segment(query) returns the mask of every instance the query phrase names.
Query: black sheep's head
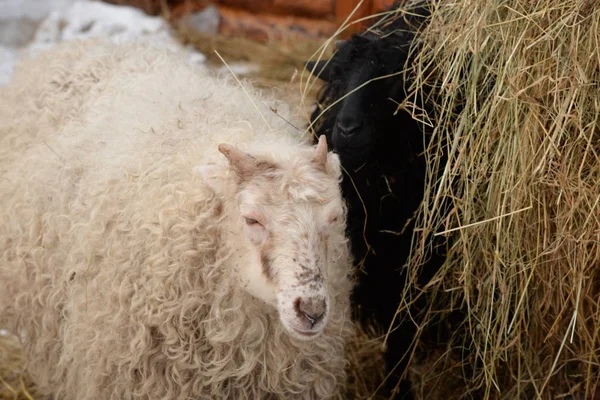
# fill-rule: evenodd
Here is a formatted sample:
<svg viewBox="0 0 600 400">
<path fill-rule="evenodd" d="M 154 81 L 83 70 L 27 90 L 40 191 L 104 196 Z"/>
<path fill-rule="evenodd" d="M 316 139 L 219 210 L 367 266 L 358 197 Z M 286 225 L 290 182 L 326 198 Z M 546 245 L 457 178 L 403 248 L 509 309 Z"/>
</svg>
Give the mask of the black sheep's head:
<svg viewBox="0 0 600 400">
<path fill-rule="evenodd" d="M 406 118 L 406 114 L 399 116 L 396 112 L 399 104 L 406 98 L 402 72 L 405 67 L 410 42 L 394 35 L 384 38 L 368 33 L 361 35 L 356 35 L 346 42 L 336 41 L 337 50 L 331 59 L 307 63 L 305 68 L 326 82 L 320 101 L 326 106 L 338 102 L 321 116 L 324 120 L 316 123 L 320 128 L 317 134 L 325 134 L 332 149 L 339 154 L 343 164 L 350 166 L 359 166 L 365 163 L 376 153 L 376 149 L 386 143 L 385 133 L 398 125 L 398 118 Z M 313 115 L 313 121 L 321 111 L 317 110 Z"/>
</svg>

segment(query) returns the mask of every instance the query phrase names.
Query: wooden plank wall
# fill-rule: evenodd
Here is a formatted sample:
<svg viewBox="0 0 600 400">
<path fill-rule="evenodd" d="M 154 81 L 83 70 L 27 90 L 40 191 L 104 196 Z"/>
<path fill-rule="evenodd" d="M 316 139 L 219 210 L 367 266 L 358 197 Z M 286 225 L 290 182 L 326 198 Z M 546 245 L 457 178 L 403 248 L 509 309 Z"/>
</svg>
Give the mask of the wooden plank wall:
<svg viewBox="0 0 600 400">
<path fill-rule="evenodd" d="M 391 6 L 399 0 L 364 0 L 361 5 L 360 0 L 336 0 L 335 15 L 337 26 L 341 26 L 356 7 L 356 10 L 348 22 L 358 21 L 347 28 L 341 35 L 340 39 L 346 39 L 352 34 L 361 31 L 368 26 L 373 23 L 373 19 L 368 18 L 361 22 L 359 20 L 388 9 Z"/>
<path fill-rule="evenodd" d="M 228 35 L 241 35 L 262 41 L 272 38 L 297 35 L 316 38 L 327 38 L 334 34 L 337 29 L 348 17 L 354 8 L 359 4 L 361 0 L 103 0 L 110 3 L 135 6 L 144 10 L 150 14 L 160 14 L 162 6 L 167 5 L 174 18 L 179 18 L 187 14 L 199 11 L 211 4 L 216 5 L 219 9 L 220 17 L 219 32 Z M 355 21 L 386 9 L 393 4 L 395 0 L 364 0 L 349 21 Z M 349 37 L 353 33 L 358 32 L 370 24 L 373 20 L 369 19 L 360 23 L 353 24 L 340 35 L 342 39 Z"/>
</svg>

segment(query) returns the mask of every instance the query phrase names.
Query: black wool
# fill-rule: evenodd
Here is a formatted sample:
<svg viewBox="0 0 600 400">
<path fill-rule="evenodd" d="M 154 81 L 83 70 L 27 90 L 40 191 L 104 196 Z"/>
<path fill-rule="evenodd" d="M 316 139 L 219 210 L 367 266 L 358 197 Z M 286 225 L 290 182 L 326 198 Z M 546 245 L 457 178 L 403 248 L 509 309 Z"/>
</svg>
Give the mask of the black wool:
<svg viewBox="0 0 600 400">
<path fill-rule="evenodd" d="M 398 109 L 398 105 L 407 99 L 407 91 L 410 86 L 410 74 L 403 73 L 415 53 L 411 47 L 418 31 L 427 21 L 429 14 L 428 3 L 422 3 L 408 13 L 386 16 L 384 21 L 376 22 L 370 31 L 355 35 L 338 47 L 331 60 L 307 63 L 306 68 L 325 81 L 318 98 L 318 105 L 311 118 L 317 136 L 326 135 L 329 147 L 338 154 L 346 172 L 342 184 L 343 194 L 348 205 L 348 234 L 356 264 L 364 261 L 353 296 L 354 311 L 363 323 L 373 320 L 386 330 L 394 319 L 407 278 L 406 264 L 411 248 L 415 214 L 423 198 L 427 163 L 423 153 L 429 137 L 421 122 L 414 119 L 406 109 Z M 385 357 L 387 373 L 392 373 L 386 384 L 388 394 L 396 388 L 399 399 L 412 399 L 409 380 L 400 378 L 405 372 L 409 350 L 416 333 L 416 326 L 406 312 L 396 317 Z M 425 283 L 438 271 L 444 260 L 443 254 L 431 255 L 420 272 L 419 284 Z M 426 300 L 422 299 L 409 309 L 413 317 L 422 309 Z M 337 101 L 328 111 L 322 111 Z"/>
</svg>

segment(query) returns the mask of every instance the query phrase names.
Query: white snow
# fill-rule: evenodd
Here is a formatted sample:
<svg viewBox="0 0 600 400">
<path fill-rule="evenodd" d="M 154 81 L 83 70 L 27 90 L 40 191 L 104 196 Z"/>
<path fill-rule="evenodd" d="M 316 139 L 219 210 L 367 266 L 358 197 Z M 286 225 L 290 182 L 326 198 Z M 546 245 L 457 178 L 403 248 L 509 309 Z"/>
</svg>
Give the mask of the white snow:
<svg viewBox="0 0 600 400">
<path fill-rule="evenodd" d="M 18 60 L 20 56 L 20 49 L 27 45 L 32 39 L 35 34 L 39 22 L 53 10 L 66 7 L 75 0 L 0 0 L 0 86 L 6 84 L 10 78 L 15 64 Z"/>
<path fill-rule="evenodd" d="M 228 66 L 223 65 L 217 69 L 217 74 L 222 75 L 230 75 L 232 71 L 236 75 L 241 76 L 253 73 L 258 72 L 260 68 L 257 64 L 253 63 L 241 62 L 235 63 L 228 63 Z"/>
<path fill-rule="evenodd" d="M 0 45 L 0 86 L 7 84 L 13 72 L 14 66 L 19 58 L 18 51 L 12 48 L 3 46 Z"/>
<path fill-rule="evenodd" d="M 75 1 L 73 0 L 0 0 L 0 10 L 2 10 L 0 19 L 8 19 L 29 18 L 35 20 L 41 20 L 52 11 L 66 7 Z"/>
<path fill-rule="evenodd" d="M 172 34 L 169 24 L 160 17 L 149 16 L 142 11 L 134 7 L 114 5 L 95 0 L 0 0 L 0 61 L 0 86 L 6 84 L 10 78 L 15 64 L 22 54 L 36 55 L 41 51 L 66 41 L 103 37 L 118 43 L 134 41 L 144 41 L 158 47 L 185 51 L 189 56 L 189 63 L 203 63 L 206 59 L 204 55 L 196 51 L 191 47 L 184 47 Z M 5 44 L 1 38 L 8 38 Z"/>
<path fill-rule="evenodd" d="M 51 12 L 47 18 L 41 24 L 33 40 L 33 48 L 45 47 L 61 42 L 79 39 L 86 39 L 98 37 L 104 37 L 116 42 L 126 42 L 136 40 L 143 40 L 151 42 L 158 46 L 177 49 L 182 46 L 171 36 L 169 24 L 160 17 L 149 16 L 139 9 L 127 6 L 119 6 L 98 1 L 80 0 L 65 9 Z"/>
</svg>

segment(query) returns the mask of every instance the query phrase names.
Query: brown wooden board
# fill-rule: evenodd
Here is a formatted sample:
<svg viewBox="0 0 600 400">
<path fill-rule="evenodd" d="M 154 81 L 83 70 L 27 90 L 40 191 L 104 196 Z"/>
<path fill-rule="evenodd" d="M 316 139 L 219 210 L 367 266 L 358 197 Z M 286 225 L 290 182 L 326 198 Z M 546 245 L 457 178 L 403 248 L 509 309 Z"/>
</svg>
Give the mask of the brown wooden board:
<svg viewBox="0 0 600 400">
<path fill-rule="evenodd" d="M 220 0 L 217 3 L 244 10 L 254 13 L 268 13 L 282 15 L 287 15 L 303 17 L 311 17 L 329 19 L 333 19 L 335 12 L 335 0 Z"/>
<path fill-rule="evenodd" d="M 158 15 L 161 11 L 161 0 L 103 0 L 107 3 L 119 5 L 123 5 L 135 7 L 141 9 L 147 13 L 151 15 Z M 165 5 L 167 2 L 165 0 Z"/>
<path fill-rule="evenodd" d="M 359 0 L 336 0 L 335 12 L 337 25 L 341 26 L 346 19 L 360 2 Z M 349 20 L 349 22 L 358 20 L 371 14 L 372 0 L 363 0 L 363 2 Z M 369 21 L 365 21 L 363 22 L 354 24 L 350 26 L 342 32 L 339 38 L 343 39 L 347 38 L 352 34 L 362 30 L 369 25 Z"/>
<path fill-rule="evenodd" d="M 397 0 L 372 0 L 371 13 L 376 13 L 384 11 L 390 8 Z"/>
<path fill-rule="evenodd" d="M 279 39 L 292 37 L 296 35 L 309 38 L 328 37 L 334 33 L 337 27 L 335 23 L 322 19 L 315 19 L 302 17 L 286 16 L 263 13 L 252 13 L 244 10 L 221 6 L 219 8 L 221 16 L 219 31 L 222 34 L 230 36 L 242 35 L 246 37 L 261 41 L 272 39 Z"/>
</svg>

